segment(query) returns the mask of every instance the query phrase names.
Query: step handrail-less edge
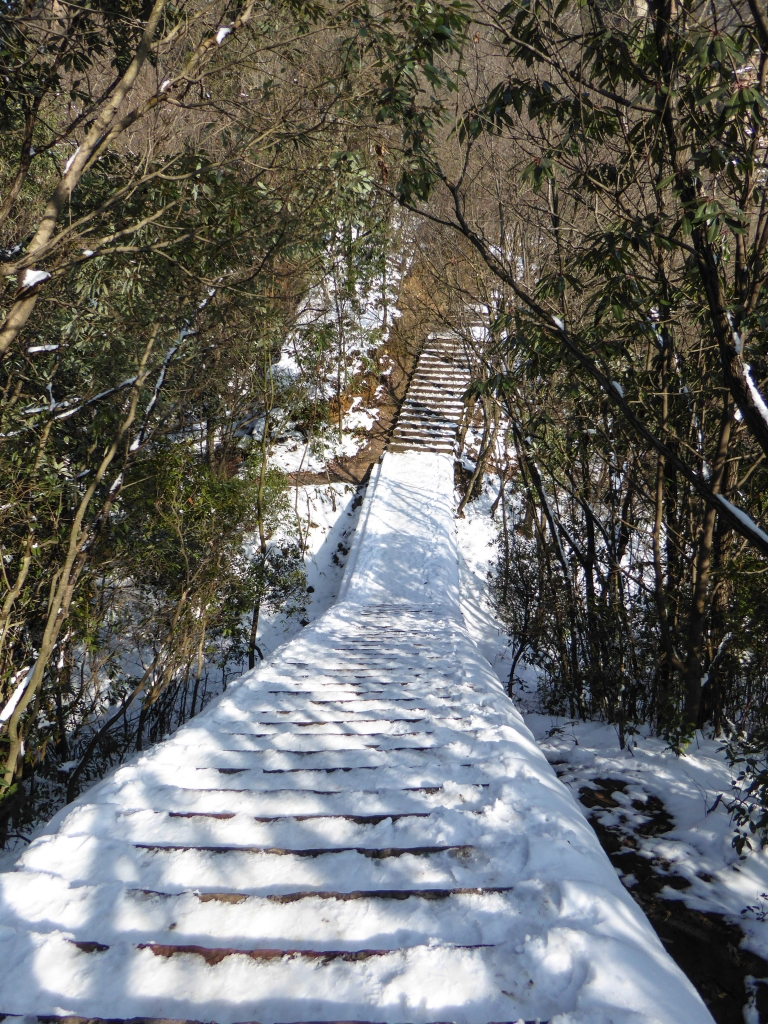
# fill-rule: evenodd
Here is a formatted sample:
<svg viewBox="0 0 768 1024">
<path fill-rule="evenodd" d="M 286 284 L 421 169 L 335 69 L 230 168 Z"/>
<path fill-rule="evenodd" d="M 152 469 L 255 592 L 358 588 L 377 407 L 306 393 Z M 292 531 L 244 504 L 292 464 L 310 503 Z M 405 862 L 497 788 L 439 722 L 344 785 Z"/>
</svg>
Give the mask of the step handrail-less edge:
<svg viewBox="0 0 768 1024">
<path fill-rule="evenodd" d="M 348 558 L 338 595 L 338 602 L 345 600 L 356 565 L 362 540 L 364 535 L 381 469 L 383 455 L 376 464 L 372 467 L 360 510 L 357 524 L 351 544 Z"/>
</svg>

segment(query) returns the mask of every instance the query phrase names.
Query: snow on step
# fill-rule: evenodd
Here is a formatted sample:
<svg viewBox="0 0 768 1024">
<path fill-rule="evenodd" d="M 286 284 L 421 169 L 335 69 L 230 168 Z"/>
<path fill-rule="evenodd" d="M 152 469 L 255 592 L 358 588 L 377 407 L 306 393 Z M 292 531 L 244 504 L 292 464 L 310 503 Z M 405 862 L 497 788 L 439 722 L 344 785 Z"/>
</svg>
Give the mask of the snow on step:
<svg viewBox="0 0 768 1024">
<path fill-rule="evenodd" d="M 570 792 L 558 781 L 503 689 L 465 632 L 459 607 L 451 457 L 416 451 L 386 455 L 366 497 L 340 602 L 257 670 L 246 675 L 171 739 L 134 758 L 61 811 L 0 881 L 0 1013 L 44 1017 L 279 1023 L 331 1021 L 488 1024 L 493 1021 L 549 1021 L 556 1024 L 712 1024 L 709 1014 L 615 874 Z"/>
<path fill-rule="evenodd" d="M 470 382 L 468 365 L 456 339 L 430 336 L 420 356 L 403 403 L 390 443 L 390 452 L 429 451 L 451 453 L 463 407 L 461 398 Z"/>
</svg>

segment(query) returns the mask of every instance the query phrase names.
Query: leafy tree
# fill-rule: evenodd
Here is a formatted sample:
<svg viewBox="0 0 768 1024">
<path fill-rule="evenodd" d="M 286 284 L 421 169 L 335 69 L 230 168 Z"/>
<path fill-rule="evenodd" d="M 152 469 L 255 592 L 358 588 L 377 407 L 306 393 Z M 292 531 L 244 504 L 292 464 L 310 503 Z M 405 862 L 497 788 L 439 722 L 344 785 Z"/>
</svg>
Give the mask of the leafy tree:
<svg viewBox="0 0 768 1024">
<path fill-rule="evenodd" d="M 3 827 L 22 826 L 61 800 L 61 778 L 68 778 L 69 796 L 130 750 L 166 733 L 195 711 L 243 660 L 254 661 L 260 609 L 300 607 L 303 593 L 303 541 L 285 498 L 286 481 L 270 464 L 272 446 L 284 425 L 305 416 L 315 365 L 344 385 L 352 352 L 323 353 L 320 335 L 300 329 L 308 294 L 324 291 L 342 267 L 344 308 L 327 310 L 328 331 L 348 330 L 361 287 L 378 276 L 393 201 L 376 187 L 383 137 L 419 66 L 450 50 L 464 18 L 459 4 L 394 4 L 373 11 L 362 3 L 223 4 L 80 5 L 43 1 L 4 8 L 0 21 L 4 132 L 0 134 L 0 270 L 6 283 L 0 329 L 0 481 L 3 497 L 0 675 Z M 289 378 L 277 366 L 287 346 L 299 351 L 302 372 Z"/>
<path fill-rule="evenodd" d="M 663 728 L 680 737 L 708 716 L 722 722 L 723 704 L 709 681 L 709 666 L 726 664 L 717 652 L 733 643 L 732 622 L 738 603 L 732 581 L 768 554 L 764 523 L 766 420 L 759 382 L 766 372 L 765 295 L 765 60 L 764 18 L 756 6 L 648 3 L 647 7 L 516 1 L 501 6 L 477 4 L 477 27 L 462 52 L 461 96 L 453 122 L 430 132 L 398 183 L 401 200 L 441 230 L 462 236 L 460 263 L 495 282 L 500 299 L 486 306 L 488 333 L 509 347 L 499 368 L 497 349 L 479 352 L 481 394 L 494 395 L 524 438 L 531 435 L 552 487 L 574 506 L 571 520 L 549 511 L 532 474 L 526 486 L 540 508 L 563 581 L 573 575 L 571 646 L 581 617 L 574 610 L 584 601 L 585 666 L 607 664 L 595 644 L 597 620 L 609 614 L 591 597 L 600 534 L 609 576 L 617 494 L 633 492 L 623 530 L 643 550 L 635 571 L 622 564 L 620 576 L 635 580 L 624 600 L 650 614 L 657 645 L 653 708 Z M 524 391 L 549 379 L 558 390 L 555 407 L 530 408 Z M 597 684 L 591 669 L 577 685 L 591 694 Z M 519 470 L 534 461 L 518 449 Z M 620 714 L 613 697 L 604 713 Z"/>
</svg>

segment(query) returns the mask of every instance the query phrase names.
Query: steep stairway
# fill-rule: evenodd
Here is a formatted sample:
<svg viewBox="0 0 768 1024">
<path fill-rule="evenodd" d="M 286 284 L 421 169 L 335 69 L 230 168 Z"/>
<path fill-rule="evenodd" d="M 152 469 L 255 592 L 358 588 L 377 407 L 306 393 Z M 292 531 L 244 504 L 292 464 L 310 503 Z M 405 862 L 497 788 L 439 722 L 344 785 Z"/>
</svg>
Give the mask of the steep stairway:
<svg viewBox="0 0 768 1024">
<path fill-rule="evenodd" d="M 532 1021 L 572 1024 L 711 1024 L 711 1017 L 615 874 L 571 794 L 557 779 L 497 679 L 466 633 L 459 606 L 452 457 L 413 451 L 387 454 L 368 489 L 341 601 L 167 740 L 121 767 L 62 811 L 0 880 L 0 1012 L 30 1021 L 46 1019 L 253 1022 L 456 1022 L 462 1024 Z"/>
<path fill-rule="evenodd" d="M 452 454 L 456 435 L 463 408 L 462 398 L 470 382 L 470 369 L 459 339 L 453 336 L 431 335 L 421 352 L 402 405 L 389 446 L 391 452 L 418 451 Z"/>
</svg>

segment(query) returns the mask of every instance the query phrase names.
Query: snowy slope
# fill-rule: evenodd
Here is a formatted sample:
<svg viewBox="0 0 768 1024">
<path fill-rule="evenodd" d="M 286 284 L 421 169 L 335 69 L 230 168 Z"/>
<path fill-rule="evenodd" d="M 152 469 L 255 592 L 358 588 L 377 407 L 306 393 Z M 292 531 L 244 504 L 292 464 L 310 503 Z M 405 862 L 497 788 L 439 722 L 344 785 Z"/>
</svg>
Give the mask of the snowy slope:
<svg viewBox="0 0 768 1024">
<path fill-rule="evenodd" d="M 62 811 L 0 882 L 0 1011 L 12 1014 L 271 1022 L 309 1021 L 468 1022 L 548 1020 L 555 1024 L 711 1024 L 711 1017 L 616 876 L 568 789 L 560 783 L 463 625 L 459 603 L 452 460 L 442 455 L 388 454 L 360 514 L 361 540 L 349 554 L 351 573 L 341 601 L 167 741 L 125 765 Z"/>
<path fill-rule="evenodd" d="M 615 726 L 594 722 L 577 722 L 533 713 L 525 718 L 551 762 L 556 762 L 562 779 L 577 793 L 583 786 L 594 788 L 594 778 L 615 780 L 617 807 L 592 809 L 606 827 L 620 827 L 633 834 L 638 854 L 657 865 L 665 865 L 671 881 L 683 878 L 688 885 L 683 889 L 665 888 L 664 898 L 683 902 L 691 909 L 723 915 L 744 932 L 743 947 L 768 960 L 768 849 L 755 849 L 742 859 L 733 847 L 734 826 L 727 808 L 733 794 L 733 771 L 722 753 L 722 741 L 704 737 L 698 732 L 685 755 L 677 757 L 662 739 L 640 732 L 631 738 L 631 745 L 621 750 Z M 648 818 L 644 806 L 650 797 L 658 797 L 671 817 L 669 830 L 657 835 L 643 835 L 641 826 Z M 625 876 L 625 886 L 633 886 L 633 875 Z"/>
<path fill-rule="evenodd" d="M 306 484 L 292 489 L 294 507 L 300 524 L 306 547 L 304 558 L 308 589 L 303 608 L 284 610 L 262 609 L 259 621 L 257 643 L 264 656 L 269 657 L 283 644 L 302 631 L 303 623 L 317 619 L 336 601 L 344 573 L 349 546 L 355 534 L 361 498 L 357 488 L 347 483 Z M 291 523 L 291 528 L 283 534 L 278 533 L 272 539 L 272 543 L 280 544 L 284 540 L 289 544 L 295 540 L 295 527 Z M 254 538 L 251 550 L 256 553 L 258 540 Z"/>
</svg>

